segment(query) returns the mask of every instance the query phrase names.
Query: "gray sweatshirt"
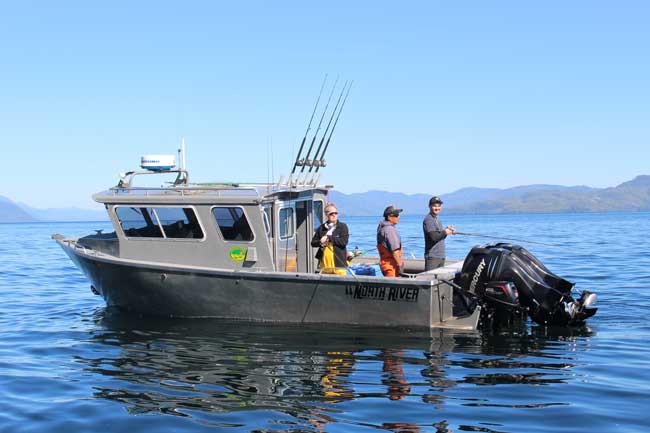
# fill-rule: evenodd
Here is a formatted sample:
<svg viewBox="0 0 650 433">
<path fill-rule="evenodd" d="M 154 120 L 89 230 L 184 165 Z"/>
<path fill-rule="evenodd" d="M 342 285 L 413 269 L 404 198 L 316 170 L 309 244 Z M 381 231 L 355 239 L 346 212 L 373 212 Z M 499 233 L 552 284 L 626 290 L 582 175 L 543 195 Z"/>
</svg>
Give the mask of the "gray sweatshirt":
<svg viewBox="0 0 650 433">
<path fill-rule="evenodd" d="M 433 215 L 431 212 L 423 219 L 423 228 L 425 243 L 425 249 L 424 254 L 425 258 L 445 258 L 445 242 L 444 240 L 447 236 L 441 223 L 438 217 Z"/>
<path fill-rule="evenodd" d="M 397 229 L 394 224 L 388 221 L 384 220 L 385 221 L 380 221 L 377 230 L 377 244 L 385 247 L 391 253 L 401 249 L 402 245 L 401 242 L 401 238 Z"/>
</svg>

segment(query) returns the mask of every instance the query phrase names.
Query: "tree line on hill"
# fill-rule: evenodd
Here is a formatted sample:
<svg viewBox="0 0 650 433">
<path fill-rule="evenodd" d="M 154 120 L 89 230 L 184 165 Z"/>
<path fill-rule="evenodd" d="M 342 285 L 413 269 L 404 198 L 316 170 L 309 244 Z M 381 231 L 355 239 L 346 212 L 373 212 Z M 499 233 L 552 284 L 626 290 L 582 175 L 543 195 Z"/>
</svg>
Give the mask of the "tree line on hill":
<svg viewBox="0 0 650 433">
<path fill-rule="evenodd" d="M 602 188 L 593 188 L 585 186 L 535 185 L 520 186 L 504 189 L 468 187 L 446 194 L 440 194 L 434 191 L 430 194 L 409 194 L 381 191 L 347 194 L 334 190 L 330 191 L 329 198 L 348 216 L 380 216 L 387 205 L 392 204 L 404 210 L 404 214 L 422 215 L 428 211 L 428 201 L 432 194 L 438 194 L 443 200 L 446 213 L 494 214 L 503 213 L 559 213 L 582 212 L 631 211 L 650 211 L 650 175 L 640 175 L 631 180 L 614 187 Z M 106 221 L 108 218 L 104 210 L 83 209 L 75 208 L 40 209 L 14 202 L 0 195 L 0 222 L 73 221 Z"/>
<path fill-rule="evenodd" d="M 513 213 L 558 213 L 624 211 L 650 211 L 650 176 L 642 175 L 615 187 L 601 188 L 593 188 L 585 186 L 535 185 L 520 186 L 506 189 L 478 188 L 464 188 L 448 194 L 440 194 L 433 190 L 431 194 L 409 194 L 380 191 L 371 191 L 363 193 L 346 194 L 332 190 L 328 198 L 349 216 L 365 216 L 380 215 L 388 204 L 392 204 L 404 210 L 404 214 L 422 215 L 428 213 L 428 199 L 434 194 L 439 195 L 444 202 L 445 213 L 486 214 Z"/>
</svg>

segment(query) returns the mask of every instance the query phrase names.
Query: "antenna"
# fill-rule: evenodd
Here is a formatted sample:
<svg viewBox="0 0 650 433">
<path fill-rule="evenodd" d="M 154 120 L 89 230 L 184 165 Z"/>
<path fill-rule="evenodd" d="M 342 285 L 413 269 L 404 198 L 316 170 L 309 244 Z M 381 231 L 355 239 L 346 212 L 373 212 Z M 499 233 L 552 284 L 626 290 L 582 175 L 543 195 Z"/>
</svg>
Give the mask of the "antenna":
<svg viewBox="0 0 650 433">
<path fill-rule="evenodd" d="M 267 137 L 266 149 L 267 157 L 267 193 L 269 192 L 270 182 L 271 184 L 270 169 L 270 151 L 269 138 Z"/>
<path fill-rule="evenodd" d="M 271 136 L 270 141 L 270 145 L 271 163 L 271 179 L 275 180 L 274 173 L 274 162 L 273 145 L 273 141 Z"/>
<path fill-rule="evenodd" d="M 181 146 L 179 150 L 179 164 L 181 169 L 186 170 L 185 148 L 185 139 L 186 138 L 182 137 L 181 142 Z"/>
</svg>

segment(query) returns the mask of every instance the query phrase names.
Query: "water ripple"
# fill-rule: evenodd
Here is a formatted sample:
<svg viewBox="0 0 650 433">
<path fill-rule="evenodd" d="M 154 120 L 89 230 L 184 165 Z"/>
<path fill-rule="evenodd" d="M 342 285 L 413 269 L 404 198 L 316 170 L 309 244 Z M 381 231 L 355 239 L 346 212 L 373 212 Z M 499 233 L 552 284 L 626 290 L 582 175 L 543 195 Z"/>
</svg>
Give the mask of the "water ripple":
<svg viewBox="0 0 650 433">
<path fill-rule="evenodd" d="M 98 228 L 109 229 L 105 223 L 35 224 L 0 224 L 0 397 L 5 404 L 0 419 L 0 431 L 148 432 L 157 431 L 355 432 L 384 430 L 398 432 L 521 432 L 646 431 L 650 421 L 645 408 L 650 398 L 649 352 L 650 326 L 647 321 L 650 257 L 647 253 L 647 240 L 636 233 L 649 233 L 649 214 L 617 214 L 617 231 L 609 227 L 612 215 L 509 216 L 446 216 L 445 220 L 468 232 L 502 235 L 559 244 L 564 248 L 536 246 L 530 250 L 554 271 L 599 294 L 600 311 L 587 328 L 557 329 L 528 325 L 505 332 L 483 333 L 421 332 L 347 327 L 279 326 L 208 320 L 162 320 L 125 315 L 104 307 L 102 300 L 92 295 L 85 278 L 48 236 L 56 231 L 77 237 Z M 349 219 L 353 245 L 372 249 L 376 218 Z M 400 225 L 408 250 L 421 257 L 421 220 L 406 217 Z M 448 242 L 449 255 L 461 258 L 477 239 L 453 237 Z"/>
</svg>

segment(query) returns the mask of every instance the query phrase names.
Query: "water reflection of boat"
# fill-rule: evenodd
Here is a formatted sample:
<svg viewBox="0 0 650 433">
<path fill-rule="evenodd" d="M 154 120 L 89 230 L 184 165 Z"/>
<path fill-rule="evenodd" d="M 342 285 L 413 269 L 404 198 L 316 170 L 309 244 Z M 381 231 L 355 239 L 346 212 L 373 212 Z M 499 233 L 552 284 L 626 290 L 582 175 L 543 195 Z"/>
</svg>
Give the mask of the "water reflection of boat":
<svg viewBox="0 0 650 433">
<path fill-rule="evenodd" d="M 183 376 L 207 379 L 213 376 L 221 376 L 232 366 L 246 367 L 247 377 L 232 387 L 255 389 L 258 394 L 271 395 L 295 394 L 296 388 L 302 388 L 301 380 L 318 381 L 324 376 L 337 377 L 346 376 L 354 365 L 352 354 L 367 351 L 379 351 L 364 360 L 381 360 L 384 356 L 394 358 L 389 363 L 398 363 L 397 359 L 404 357 L 403 350 L 419 350 L 432 353 L 440 353 L 454 350 L 456 338 L 469 339 L 477 338 L 477 334 L 442 332 L 438 330 L 434 333 L 413 331 L 405 335 L 403 331 L 382 328 L 354 327 L 336 327 L 325 329 L 315 326 L 267 325 L 215 319 L 181 319 L 174 321 L 143 319 L 127 314 L 116 313 L 102 318 L 100 324 L 109 333 L 101 332 L 95 337 L 107 344 L 118 346 L 128 355 L 133 351 L 134 359 L 141 359 L 146 363 L 155 363 L 157 359 L 156 352 L 164 353 L 164 362 L 190 368 Z M 287 377 L 291 378 L 294 372 L 304 374 L 298 382 L 279 383 L 277 379 L 290 371 Z M 321 390 L 304 390 L 308 396 L 322 397 Z M 140 350 L 147 352 L 145 357 Z"/>
<path fill-rule="evenodd" d="M 157 321 L 121 314 L 104 314 L 93 337 L 94 349 L 88 358 L 78 359 L 90 372 L 104 376 L 110 380 L 98 380 L 95 397 L 119 402 L 131 413 L 161 413 L 205 419 L 212 417 L 224 421 L 243 411 L 262 409 L 286 415 L 300 424 L 313 426 L 326 424 L 336 419 L 337 405 L 360 399 L 384 399 L 390 401 L 413 399 L 440 407 L 445 407 L 451 390 L 458 385 L 516 385 L 561 384 L 575 378 L 569 371 L 574 367 L 570 360 L 541 356 L 550 342 L 584 338 L 588 331 L 573 331 L 573 337 L 565 332 L 553 337 L 525 333 L 509 336 L 436 330 L 433 335 L 407 334 L 384 328 L 335 327 L 258 325 L 218 320 L 199 320 Z M 448 371 L 459 369 L 465 372 L 461 377 Z"/>
</svg>

